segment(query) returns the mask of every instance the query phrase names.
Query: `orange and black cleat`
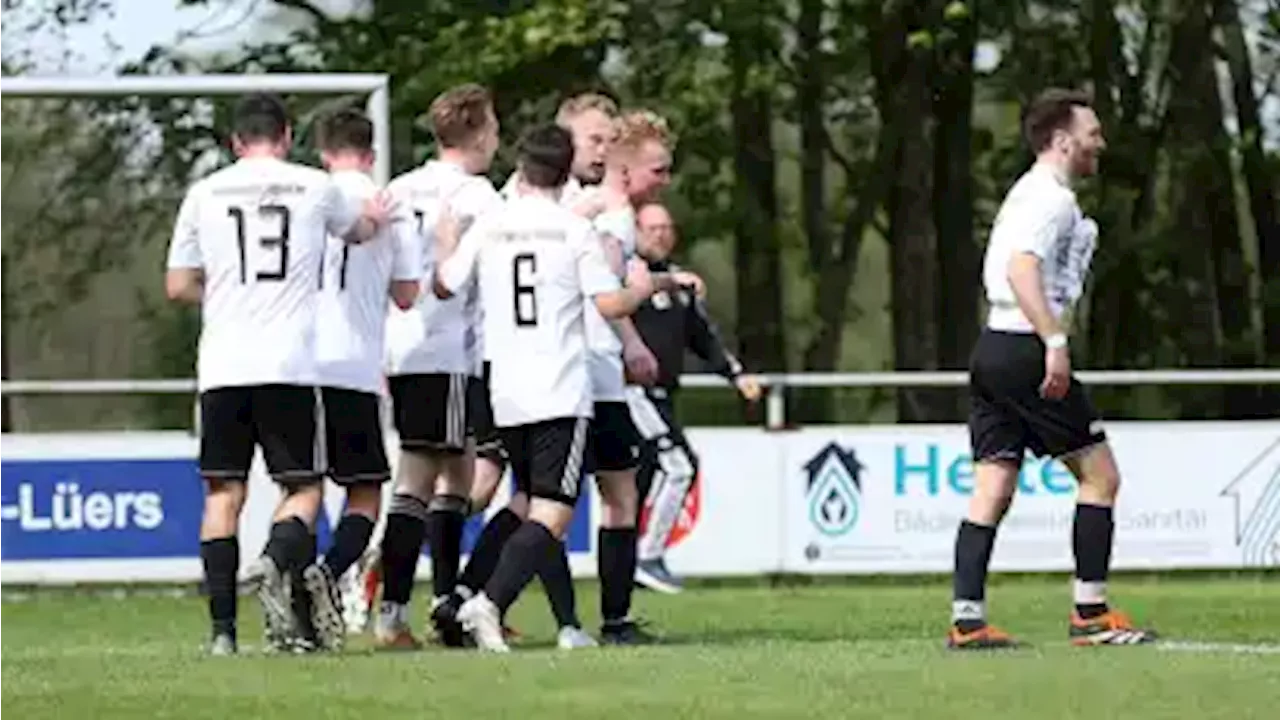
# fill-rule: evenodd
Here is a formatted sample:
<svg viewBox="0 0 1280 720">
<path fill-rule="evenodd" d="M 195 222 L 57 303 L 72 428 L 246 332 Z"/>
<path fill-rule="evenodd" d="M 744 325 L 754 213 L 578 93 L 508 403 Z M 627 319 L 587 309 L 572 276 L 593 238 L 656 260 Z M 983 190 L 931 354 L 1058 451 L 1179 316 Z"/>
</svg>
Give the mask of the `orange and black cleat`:
<svg viewBox="0 0 1280 720">
<path fill-rule="evenodd" d="M 948 632 L 947 647 L 952 650 L 985 650 L 1008 649 L 1021 647 L 1020 643 L 1007 633 L 991 625 L 984 625 L 974 630 L 966 632 L 953 624 Z"/>
<path fill-rule="evenodd" d="M 1154 643 L 1157 638 L 1156 631 L 1136 628 L 1129 617 L 1125 613 L 1115 610 L 1109 610 L 1102 615 L 1087 619 L 1083 618 L 1075 611 L 1071 613 L 1069 636 L 1072 644 L 1076 646 L 1121 645 L 1140 645 Z"/>
</svg>

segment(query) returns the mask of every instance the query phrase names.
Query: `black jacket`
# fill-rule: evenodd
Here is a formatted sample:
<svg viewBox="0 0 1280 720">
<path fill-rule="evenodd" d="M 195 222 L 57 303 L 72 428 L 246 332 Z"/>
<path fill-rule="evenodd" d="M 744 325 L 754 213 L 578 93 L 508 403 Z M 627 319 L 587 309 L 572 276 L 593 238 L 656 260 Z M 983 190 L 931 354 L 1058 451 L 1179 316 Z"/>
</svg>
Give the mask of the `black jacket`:
<svg viewBox="0 0 1280 720">
<path fill-rule="evenodd" d="M 690 288 L 682 288 L 672 293 L 657 293 L 633 314 L 633 321 L 642 339 L 654 354 L 659 364 L 658 386 L 675 390 L 683 373 L 686 348 L 705 361 L 709 371 L 722 375 L 731 380 L 744 371 L 742 365 L 725 347 L 717 329 L 706 313 L 705 304 Z M 679 269 L 667 261 L 649 261 L 650 271 L 656 273 L 675 271 Z"/>
</svg>

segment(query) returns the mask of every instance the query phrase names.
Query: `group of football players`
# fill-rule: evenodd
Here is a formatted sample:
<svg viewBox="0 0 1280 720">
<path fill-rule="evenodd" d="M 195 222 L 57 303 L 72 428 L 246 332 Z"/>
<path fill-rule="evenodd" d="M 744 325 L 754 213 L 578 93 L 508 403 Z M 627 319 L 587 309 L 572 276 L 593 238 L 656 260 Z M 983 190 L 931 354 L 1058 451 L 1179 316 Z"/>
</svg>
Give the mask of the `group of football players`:
<svg viewBox="0 0 1280 720">
<path fill-rule="evenodd" d="M 287 162 L 293 134 L 284 104 L 271 95 L 249 95 L 237 105 L 231 139 L 237 162 L 194 183 L 182 204 L 169 253 L 166 289 L 172 299 L 202 306 L 198 370 L 201 421 L 200 468 L 207 487 L 201 546 L 215 654 L 236 653 L 237 588 L 248 585 L 262 604 L 269 646 L 297 652 L 341 648 L 346 634 L 339 580 L 374 545 L 383 589 L 373 629 L 377 644 L 395 649 L 420 646 L 410 629 L 408 609 L 421 548 L 429 546 L 433 595 L 429 618 L 439 643 L 506 652 L 505 612 L 535 576 L 544 583 L 562 647 L 568 649 L 598 644 L 581 626 L 563 540 L 586 477 L 595 477 L 602 504 L 596 548 L 600 586 L 600 643 L 637 644 L 655 639 L 630 614 L 635 581 L 676 590 L 661 558 L 662 536 L 637 568 L 638 469 L 643 441 L 666 441 L 653 455 L 651 476 L 693 477 L 663 454 L 674 434 L 638 433 L 631 414 L 663 373 L 631 317 L 655 295 L 691 303 L 705 288 L 697 275 L 637 258 L 637 212 L 652 206 L 671 179 L 673 137 L 664 119 L 649 111 L 620 112 L 611 99 L 593 93 L 568 99 L 552 122 L 527 129 L 516 148 L 517 169 L 500 192 L 486 177 L 500 141 L 491 93 L 473 84 L 442 92 L 428 109 L 436 156 L 380 189 L 373 180 L 373 124 L 357 110 L 339 110 L 322 119 L 316 138 L 325 171 Z M 282 491 L 265 548 L 241 573 L 237 531 L 255 447 Z M 323 556 L 317 557 L 315 529 L 326 476 L 347 491 L 346 509 Z M 514 483 L 511 499 L 489 517 L 462 567 L 462 536 L 466 519 L 487 509 L 509 467 Z M 400 450 L 390 502 L 383 513 L 383 484 L 392 478 L 382 435 L 381 397 L 388 394 Z M 729 354 L 718 353 L 719 365 L 749 399 L 760 390 Z M 662 502 L 665 534 L 690 482 L 675 482 L 676 502 Z"/>
</svg>

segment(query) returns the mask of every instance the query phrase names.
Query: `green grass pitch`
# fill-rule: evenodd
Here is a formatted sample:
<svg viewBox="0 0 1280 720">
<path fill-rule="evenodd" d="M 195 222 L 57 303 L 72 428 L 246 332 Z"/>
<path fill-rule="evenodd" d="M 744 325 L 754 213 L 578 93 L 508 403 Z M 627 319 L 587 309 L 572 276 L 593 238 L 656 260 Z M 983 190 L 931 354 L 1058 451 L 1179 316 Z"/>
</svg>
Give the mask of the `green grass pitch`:
<svg viewBox="0 0 1280 720">
<path fill-rule="evenodd" d="M 511 622 L 527 634 L 512 656 L 485 656 L 470 651 L 375 654 L 359 638 L 340 656 L 281 657 L 260 655 L 250 648 L 235 658 L 205 658 L 199 650 L 206 628 L 201 599 L 133 595 L 121 598 L 64 591 L 45 591 L 3 604 L 2 667 L 3 709 L 13 719 L 206 718 L 334 718 L 617 719 L 876 718 L 1027 718 L 1234 720 L 1280 716 L 1280 578 L 1274 574 L 1239 577 L 1124 577 L 1113 580 L 1112 597 L 1138 619 L 1152 623 L 1181 648 L 1071 648 L 1065 640 L 1066 578 L 1001 578 L 987 597 L 996 622 L 1034 644 L 1032 649 L 994 654 L 952 654 L 941 648 L 950 596 L 943 580 L 862 583 L 856 580 L 780 587 L 748 586 L 699 587 L 675 598 L 638 593 L 637 610 L 663 630 L 670 643 L 660 647 L 562 652 L 551 647 L 550 621 L 542 594 L 532 590 L 512 612 Z M 241 598 L 242 645 L 259 644 L 258 611 L 250 598 Z M 579 588 L 579 604 L 593 627 L 596 585 Z"/>
</svg>

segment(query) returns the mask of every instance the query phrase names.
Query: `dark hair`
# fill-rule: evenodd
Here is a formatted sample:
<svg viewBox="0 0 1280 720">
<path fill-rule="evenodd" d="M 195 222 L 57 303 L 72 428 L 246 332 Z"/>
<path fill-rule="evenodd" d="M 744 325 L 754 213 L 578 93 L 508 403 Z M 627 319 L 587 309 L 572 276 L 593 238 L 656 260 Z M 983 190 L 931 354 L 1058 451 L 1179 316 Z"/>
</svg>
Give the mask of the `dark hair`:
<svg viewBox="0 0 1280 720">
<path fill-rule="evenodd" d="M 274 142 L 283 139 L 289 127 L 289 121 L 286 108 L 282 100 L 276 95 L 264 93 L 256 93 L 242 97 L 235 106 L 233 118 L 233 134 L 239 138 L 241 142 L 270 141 Z"/>
<path fill-rule="evenodd" d="M 354 109 L 343 109 L 331 113 L 323 118 L 318 125 L 316 143 L 319 149 L 330 152 L 343 151 L 367 152 L 372 150 L 374 129 L 371 121 L 364 113 Z"/>
<path fill-rule="evenodd" d="M 1070 128 L 1074 118 L 1074 110 L 1078 107 L 1088 108 L 1092 106 L 1092 96 L 1087 92 L 1058 88 L 1049 88 L 1041 93 L 1025 107 L 1022 116 L 1022 125 L 1023 137 L 1031 151 L 1038 154 L 1048 147 L 1055 132 Z"/>
<path fill-rule="evenodd" d="M 518 165 L 520 174 L 526 182 L 535 187 L 544 188 L 556 188 L 562 186 L 568 179 L 574 155 L 572 135 L 569 131 L 555 124 L 542 124 L 525 131 L 518 144 Z"/>
<path fill-rule="evenodd" d="M 474 141 L 477 135 L 487 124 L 493 108 L 492 94 L 485 88 L 475 84 L 465 84 L 446 91 L 434 99 L 429 110 L 432 132 L 440 146 L 446 148 L 462 147 Z"/>
</svg>

